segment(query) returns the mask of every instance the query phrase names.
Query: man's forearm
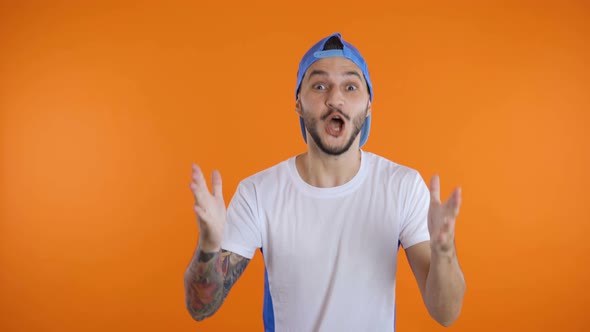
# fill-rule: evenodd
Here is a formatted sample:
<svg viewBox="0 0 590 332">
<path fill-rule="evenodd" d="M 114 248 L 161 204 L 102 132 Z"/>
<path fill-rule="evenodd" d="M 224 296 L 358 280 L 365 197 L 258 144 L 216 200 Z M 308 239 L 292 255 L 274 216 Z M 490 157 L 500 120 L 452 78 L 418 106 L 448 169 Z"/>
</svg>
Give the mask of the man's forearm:
<svg viewBox="0 0 590 332">
<path fill-rule="evenodd" d="M 224 277 L 227 267 L 228 260 L 222 260 L 222 255 L 221 250 L 213 253 L 203 253 L 199 247 L 185 273 L 185 277 L 184 282 L 185 286 L 186 306 L 192 317 L 196 320 L 200 321 L 214 314 L 221 305 L 226 294 L 224 290 Z"/>
<path fill-rule="evenodd" d="M 465 291 L 465 281 L 458 262 L 455 250 L 453 249 L 446 253 L 438 253 L 432 250 L 430 267 L 426 283 L 425 294 L 425 302 L 429 312 L 432 317 L 443 326 L 449 326 L 457 319 L 461 311 L 462 304 Z"/>
</svg>

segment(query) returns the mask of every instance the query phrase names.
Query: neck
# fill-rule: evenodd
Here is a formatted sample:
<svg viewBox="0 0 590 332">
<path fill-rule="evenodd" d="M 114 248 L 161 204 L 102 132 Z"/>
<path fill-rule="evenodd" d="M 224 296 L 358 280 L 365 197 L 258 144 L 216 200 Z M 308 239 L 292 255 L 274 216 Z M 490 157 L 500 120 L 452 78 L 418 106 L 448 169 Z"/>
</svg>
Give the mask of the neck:
<svg viewBox="0 0 590 332">
<path fill-rule="evenodd" d="M 328 155 L 318 149 L 317 146 L 309 144 L 308 152 L 297 156 L 296 161 L 297 170 L 304 181 L 313 186 L 323 188 L 336 187 L 344 184 L 351 180 L 357 173 L 360 167 L 361 161 L 361 150 L 357 147 L 352 147 L 346 152 L 338 156 Z"/>
</svg>

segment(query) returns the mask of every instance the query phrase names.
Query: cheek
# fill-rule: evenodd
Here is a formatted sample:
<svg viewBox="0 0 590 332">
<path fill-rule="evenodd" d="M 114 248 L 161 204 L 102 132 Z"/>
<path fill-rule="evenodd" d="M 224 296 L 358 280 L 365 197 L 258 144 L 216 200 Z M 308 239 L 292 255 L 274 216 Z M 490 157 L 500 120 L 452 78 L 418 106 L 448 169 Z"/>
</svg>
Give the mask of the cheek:
<svg viewBox="0 0 590 332">
<path fill-rule="evenodd" d="M 316 105 L 323 102 L 322 95 L 320 94 L 316 94 L 310 93 L 306 95 L 305 95 L 302 101 L 304 108 L 305 106 L 309 107 L 313 105 Z"/>
<path fill-rule="evenodd" d="M 364 112 L 365 110 L 369 111 L 370 109 L 370 100 L 368 100 L 365 96 L 361 96 L 357 98 L 353 101 L 355 109 L 360 109 Z"/>
<path fill-rule="evenodd" d="M 302 113 L 313 113 L 317 110 L 322 108 L 323 103 L 322 99 L 317 96 L 312 96 L 308 95 L 301 98 L 299 102 L 299 106 L 298 110 Z"/>
</svg>

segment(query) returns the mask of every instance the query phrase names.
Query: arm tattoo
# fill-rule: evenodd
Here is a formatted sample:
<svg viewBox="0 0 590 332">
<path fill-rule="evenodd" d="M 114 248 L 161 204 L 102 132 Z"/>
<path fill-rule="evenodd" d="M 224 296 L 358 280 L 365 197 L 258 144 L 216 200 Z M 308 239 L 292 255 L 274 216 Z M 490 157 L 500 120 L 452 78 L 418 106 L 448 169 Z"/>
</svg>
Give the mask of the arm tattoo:
<svg viewBox="0 0 590 332">
<path fill-rule="evenodd" d="M 221 255 L 226 255 L 226 259 L 225 261 L 228 266 L 224 281 L 224 298 L 225 298 L 234 284 L 237 280 L 242 274 L 250 260 L 239 255 L 227 251 L 223 251 Z"/>
<path fill-rule="evenodd" d="M 188 267 L 185 278 L 186 305 L 192 317 L 196 320 L 200 321 L 214 314 L 221 305 L 233 285 L 243 272 L 250 260 L 236 254 L 225 250 L 213 253 L 209 253 L 201 252 L 199 247 L 195 256 Z"/>
</svg>

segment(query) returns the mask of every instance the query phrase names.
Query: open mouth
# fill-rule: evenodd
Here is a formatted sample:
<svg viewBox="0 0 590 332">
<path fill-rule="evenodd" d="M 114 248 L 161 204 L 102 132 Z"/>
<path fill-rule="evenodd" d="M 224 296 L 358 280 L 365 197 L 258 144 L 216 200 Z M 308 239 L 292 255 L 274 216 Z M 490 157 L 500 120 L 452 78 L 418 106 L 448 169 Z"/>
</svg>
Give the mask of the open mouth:
<svg viewBox="0 0 590 332">
<path fill-rule="evenodd" d="M 342 116 L 336 113 L 328 117 L 327 122 L 327 130 L 330 135 L 335 136 L 339 136 L 342 132 L 345 126 L 345 122 Z"/>
</svg>

